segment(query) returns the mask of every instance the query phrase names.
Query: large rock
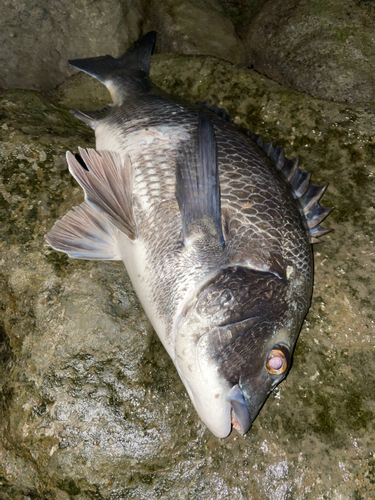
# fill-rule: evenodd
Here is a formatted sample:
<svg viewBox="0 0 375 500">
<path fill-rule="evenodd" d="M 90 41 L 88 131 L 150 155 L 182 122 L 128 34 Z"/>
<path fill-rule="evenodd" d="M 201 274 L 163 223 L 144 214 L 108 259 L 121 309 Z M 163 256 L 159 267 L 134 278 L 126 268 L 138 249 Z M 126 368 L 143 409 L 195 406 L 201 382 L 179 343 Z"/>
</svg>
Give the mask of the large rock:
<svg viewBox="0 0 375 500">
<path fill-rule="evenodd" d="M 70 176 L 64 158 L 65 150 L 93 144 L 93 133 L 61 107 L 101 107 L 108 96 L 93 80 L 86 94 L 86 75 L 74 77 L 47 102 L 36 93 L 15 91 L 0 94 L 3 123 L 0 129 L 1 203 L 1 320 L 0 498 L 6 500 L 44 499 L 53 500 L 132 499 L 136 500 L 293 499 L 369 499 L 375 496 L 374 428 L 375 414 L 374 305 L 373 279 L 374 273 L 374 115 L 365 107 L 348 108 L 291 91 L 257 74 L 212 58 L 154 56 L 151 77 L 165 89 L 193 101 L 208 99 L 227 108 L 237 122 L 285 146 L 288 157 L 300 153 L 302 167 L 313 171 L 313 182 L 331 182 L 323 205 L 337 207 L 325 225 L 336 229 L 315 247 L 315 288 L 312 306 L 298 341 L 293 367 L 286 381 L 271 395 L 246 438 L 234 434 L 223 440 L 215 439 L 200 421 L 172 364 L 143 313 L 122 264 L 71 260 L 47 247 L 43 237 L 57 219 L 82 200 L 82 192 Z"/>
<path fill-rule="evenodd" d="M 373 2 L 345 0 L 274 0 L 264 4 L 261 10 L 251 23 L 245 41 L 247 52 L 247 64 L 253 63 L 255 69 L 281 84 L 289 86 L 323 99 L 345 102 L 360 102 L 375 101 L 375 6 Z"/>
<path fill-rule="evenodd" d="M 87 57 L 109 53 L 117 57 L 134 41 L 141 35 L 140 26 L 144 18 L 143 0 L 78 0 L 73 2 L 56 0 L 29 2 L 22 0 L 5 0 L 1 5 L 0 28 L 0 88 L 17 88 L 39 90 L 50 90 L 75 72 L 68 64 L 68 59 Z"/>
<path fill-rule="evenodd" d="M 249 29 L 249 25 L 253 19 L 259 12 L 267 1 L 269 0 L 216 0 L 218 5 L 223 13 L 224 17 L 231 20 L 234 25 L 236 32 L 241 39 L 244 39 Z"/>
<path fill-rule="evenodd" d="M 163 53 L 167 52 L 180 54 L 203 55 L 209 55 L 218 57 L 234 63 L 245 63 L 245 52 L 243 43 L 236 33 L 233 22 L 226 17 L 226 13 L 220 1 L 211 0 L 204 2 L 193 0 L 165 0 L 161 2 L 157 0 L 153 0 L 150 5 L 145 30 L 152 29 L 157 31 L 158 35 L 156 48 L 158 52 Z"/>
</svg>

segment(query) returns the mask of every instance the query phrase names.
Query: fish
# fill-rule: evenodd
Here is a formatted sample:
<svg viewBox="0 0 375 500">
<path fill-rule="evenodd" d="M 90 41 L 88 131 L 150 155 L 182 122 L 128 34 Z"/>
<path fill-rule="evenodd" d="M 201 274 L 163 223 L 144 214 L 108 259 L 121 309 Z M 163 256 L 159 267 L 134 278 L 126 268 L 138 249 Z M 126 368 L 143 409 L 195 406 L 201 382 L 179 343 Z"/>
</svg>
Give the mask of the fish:
<svg viewBox="0 0 375 500">
<path fill-rule="evenodd" d="M 226 111 L 208 102 L 193 104 L 167 94 L 150 81 L 149 74 L 156 33 L 150 32 L 134 43 L 122 57 L 103 56 L 69 61 L 72 66 L 87 73 L 104 84 L 110 92 L 113 102 L 101 110 L 71 112 L 95 131 L 96 149 L 79 148 L 79 153 L 66 152 L 69 171 L 84 191 L 84 201 L 56 222 L 46 237 L 48 245 L 72 258 L 99 260 L 122 260 L 145 312 L 174 364 L 200 419 L 216 437 L 225 438 L 235 429 L 242 435 L 247 433 L 270 393 L 286 377 L 291 365 L 294 348 L 304 319 L 310 306 L 313 282 L 313 261 L 312 244 L 327 231 L 320 224 L 331 210 L 320 205 L 319 201 L 327 186 L 310 184 L 310 174 L 298 168 L 298 158 L 287 159 L 282 148 L 264 142 L 260 136 L 234 124 Z"/>
</svg>

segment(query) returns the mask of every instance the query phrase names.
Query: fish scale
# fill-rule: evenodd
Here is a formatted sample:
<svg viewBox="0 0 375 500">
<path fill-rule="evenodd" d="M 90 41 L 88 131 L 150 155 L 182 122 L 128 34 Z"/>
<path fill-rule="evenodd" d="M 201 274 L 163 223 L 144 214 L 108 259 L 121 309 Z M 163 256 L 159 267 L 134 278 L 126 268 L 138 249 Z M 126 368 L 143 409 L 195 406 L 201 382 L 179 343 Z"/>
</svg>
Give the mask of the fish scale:
<svg viewBox="0 0 375 500">
<path fill-rule="evenodd" d="M 284 379 L 290 367 L 293 350 L 304 318 L 310 304 L 312 289 L 312 251 L 310 241 L 327 231 L 318 225 L 330 211 L 317 203 L 326 187 L 309 184 L 310 176 L 298 168 L 298 159 L 287 160 L 282 149 L 262 141 L 261 137 L 233 124 L 228 114 L 216 106 L 190 104 L 170 96 L 151 84 L 148 77 L 155 34 L 151 32 L 134 44 L 120 60 L 108 56 L 72 61 L 72 65 L 96 77 L 108 87 L 113 98 L 113 105 L 94 112 L 73 111 L 74 115 L 95 129 L 97 150 L 80 150 L 81 159 L 77 160 L 71 153 L 67 154 L 69 170 L 85 191 L 85 202 L 57 222 L 46 237 L 51 246 L 76 258 L 123 260 L 144 309 L 175 365 L 199 416 L 217 437 L 226 437 L 233 427 L 242 434 L 246 433 L 272 389 Z"/>
</svg>

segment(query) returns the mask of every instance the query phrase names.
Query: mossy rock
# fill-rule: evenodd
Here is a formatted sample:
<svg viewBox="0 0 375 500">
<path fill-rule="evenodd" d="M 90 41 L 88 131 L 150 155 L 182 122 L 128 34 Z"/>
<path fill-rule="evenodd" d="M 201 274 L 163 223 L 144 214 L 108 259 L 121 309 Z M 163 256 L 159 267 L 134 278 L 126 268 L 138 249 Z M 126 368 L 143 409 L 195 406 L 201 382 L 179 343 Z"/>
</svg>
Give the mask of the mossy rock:
<svg viewBox="0 0 375 500">
<path fill-rule="evenodd" d="M 0 94 L 2 120 L 0 148 L 1 180 L 1 244 L 0 339 L 1 343 L 0 498 L 20 500 L 27 498 L 55 500 L 128 499 L 226 499 L 290 498 L 303 499 L 340 498 L 371 498 L 375 496 L 374 438 L 375 388 L 373 277 L 375 273 L 374 240 L 374 116 L 368 108 L 321 101 L 283 87 L 256 73 L 213 58 L 154 56 L 151 78 L 167 91 L 193 101 L 208 99 L 228 110 L 236 122 L 285 147 L 287 156 L 300 155 L 302 167 L 313 172 L 314 183 L 331 182 L 323 203 L 336 208 L 325 224 L 336 230 L 315 247 L 315 285 L 312 306 L 303 327 L 288 378 L 273 392 L 246 437 L 234 434 L 222 440 L 213 437 L 199 419 L 170 360 L 145 317 L 122 263 L 73 261 L 49 248 L 43 238 L 55 221 L 82 200 L 82 193 L 68 172 L 64 151 L 94 145 L 93 132 L 70 115 L 69 106 L 90 109 L 105 103 L 107 96 L 93 84 L 85 96 L 87 76 L 76 77 L 46 99 L 33 92 L 13 91 Z"/>
</svg>

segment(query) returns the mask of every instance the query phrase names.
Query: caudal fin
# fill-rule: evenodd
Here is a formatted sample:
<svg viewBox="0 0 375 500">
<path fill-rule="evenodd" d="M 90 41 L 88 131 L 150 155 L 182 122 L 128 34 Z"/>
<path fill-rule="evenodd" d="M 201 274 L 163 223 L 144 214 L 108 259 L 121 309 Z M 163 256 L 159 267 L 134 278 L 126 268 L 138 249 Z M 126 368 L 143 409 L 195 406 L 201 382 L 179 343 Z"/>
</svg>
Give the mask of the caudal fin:
<svg viewBox="0 0 375 500">
<path fill-rule="evenodd" d="M 145 76 L 149 75 L 151 59 L 156 39 L 156 32 L 151 31 L 133 44 L 124 55 L 117 59 L 109 55 L 83 59 L 69 60 L 70 65 L 87 73 L 105 84 L 107 81 L 119 76 L 127 76 L 141 74 Z"/>
</svg>

